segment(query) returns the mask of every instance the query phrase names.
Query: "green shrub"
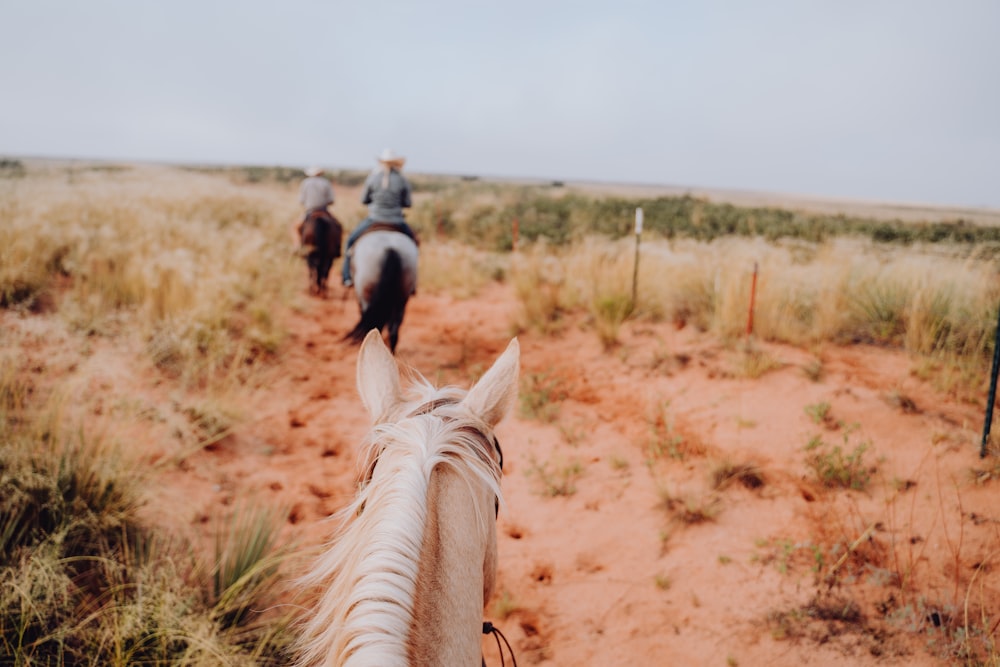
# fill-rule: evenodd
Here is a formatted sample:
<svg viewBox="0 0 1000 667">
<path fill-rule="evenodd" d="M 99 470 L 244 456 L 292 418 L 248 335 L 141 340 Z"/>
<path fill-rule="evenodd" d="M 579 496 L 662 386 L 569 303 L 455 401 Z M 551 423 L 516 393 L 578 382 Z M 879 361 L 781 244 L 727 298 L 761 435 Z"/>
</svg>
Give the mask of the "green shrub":
<svg viewBox="0 0 1000 667">
<path fill-rule="evenodd" d="M 864 462 L 864 455 L 871 445 L 867 442 L 862 442 L 849 451 L 838 445 L 831 446 L 824 442 L 820 437 L 816 436 L 810 440 L 806 447 L 807 454 L 806 463 L 815 473 L 821 484 L 828 487 L 838 487 L 856 490 L 866 490 L 872 478 L 872 469 Z M 844 445 L 846 448 L 848 436 L 844 435 Z"/>
</svg>

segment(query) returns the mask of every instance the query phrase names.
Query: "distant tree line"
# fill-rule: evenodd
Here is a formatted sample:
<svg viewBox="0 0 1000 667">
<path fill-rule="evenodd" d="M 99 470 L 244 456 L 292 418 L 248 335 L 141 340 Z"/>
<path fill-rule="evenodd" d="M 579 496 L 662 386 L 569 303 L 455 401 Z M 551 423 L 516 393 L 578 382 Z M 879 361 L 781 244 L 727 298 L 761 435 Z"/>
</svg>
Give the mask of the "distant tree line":
<svg viewBox="0 0 1000 667">
<path fill-rule="evenodd" d="M 880 243 L 944 243 L 997 245 L 1000 252 L 1000 227 L 980 225 L 963 219 L 917 222 L 801 212 L 773 207 L 746 207 L 710 201 L 689 195 L 651 198 L 591 197 L 572 194 L 558 197 L 536 189 L 483 201 L 483 197 L 463 196 L 453 192 L 424 201 L 413 214 L 414 223 L 425 232 L 437 230 L 460 241 L 488 249 L 510 250 L 512 242 L 512 222 L 517 219 L 520 239 L 529 242 L 543 237 L 558 246 L 590 233 L 619 238 L 633 233 L 636 207 L 644 210 L 644 232 L 667 238 L 686 238 L 708 241 L 727 236 L 762 237 L 772 241 L 785 238 L 817 242 L 841 236 L 862 236 Z"/>
</svg>

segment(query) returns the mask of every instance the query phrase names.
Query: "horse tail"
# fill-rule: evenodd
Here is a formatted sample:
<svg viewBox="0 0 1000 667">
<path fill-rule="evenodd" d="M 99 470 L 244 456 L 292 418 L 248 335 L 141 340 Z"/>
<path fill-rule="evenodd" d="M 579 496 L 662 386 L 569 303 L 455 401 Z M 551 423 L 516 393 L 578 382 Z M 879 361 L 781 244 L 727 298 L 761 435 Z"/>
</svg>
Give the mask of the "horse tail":
<svg viewBox="0 0 1000 667">
<path fill-rule="evenodd" d="M 328 219 L 329 229 L 328 233 L 329 237 L 326 245 L 333 260 L 341 256 L 341 252 L 343 229 L 342 225 L 336 217 L 330 214 Z"/>
<path fill-rule="evenodd" d="M 385 254 L 379 280 L 373 290 L 367 309 L 364 310 L 358 323 L 344 338 L 356 344 L 360 344 L 371 329 L 382 330 L 386 325 L 397 324 L 402 320 L 402 314 L 409 296 L 405 293 L 403 264 L 401 256 L 395 249 L 389 248 Z"/>
</svg>

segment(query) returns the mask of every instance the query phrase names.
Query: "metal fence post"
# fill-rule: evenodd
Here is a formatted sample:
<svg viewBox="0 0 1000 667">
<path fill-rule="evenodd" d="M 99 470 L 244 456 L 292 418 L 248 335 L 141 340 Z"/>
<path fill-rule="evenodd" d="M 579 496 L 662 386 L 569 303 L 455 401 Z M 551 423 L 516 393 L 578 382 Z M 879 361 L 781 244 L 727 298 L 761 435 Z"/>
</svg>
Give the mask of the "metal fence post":
<svg viewBox="0 0 1000 667">
<path fill-rule="evenodd" d="M 993 414 L 996 397 L 996 390 L 998 371 L 1000 367 L 1000 309 L 998 309 L 998 321 L 995 336 L 992 366 L 989 386 L 988 397 L 985 414 L 984 427 L 981 445 L 980 458 L 985 458 L 987 452 Z"/>
</svg>

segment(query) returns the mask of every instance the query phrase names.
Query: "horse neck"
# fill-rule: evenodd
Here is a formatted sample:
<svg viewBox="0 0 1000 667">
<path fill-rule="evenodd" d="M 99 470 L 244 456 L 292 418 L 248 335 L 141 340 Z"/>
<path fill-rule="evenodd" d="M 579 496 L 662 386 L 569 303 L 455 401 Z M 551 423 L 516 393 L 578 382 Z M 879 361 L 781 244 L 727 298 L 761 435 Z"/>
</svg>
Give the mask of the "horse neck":
<svg viewBox="0 0 1000 667">
<path fill-rule="evenodd" d="M 493 523 L 494 501 L 500 490 L 494 473 L 467 444 L 438 437 L 441 442 L 424 446 L 425 439 L 394 430 L 393 447 L 371 449 L 373 473 L 368 483 L 342 515 L 345 521 L 337 537 L 311 573 L 301 579 L 302 585 L 326 585 L 313 615 L 304 622 L 301 665 L 481 665 L 481 625 L 484 600 L 492 593 L 496 567 L 496 531 Z"/>
<path fill-rule="evenodd" d="M 491 517 L 493 497 L 486 486 L 470 482 L 448 465 L 438 465 L 432 474 L 427 494 L 427 511 L 413 609 L 413 618 L 408 645 L 411 665 L 481 665 L 482 617 L 484 602 L 492 592 L 496 569 L 496 536 Z"/>
</svg>

